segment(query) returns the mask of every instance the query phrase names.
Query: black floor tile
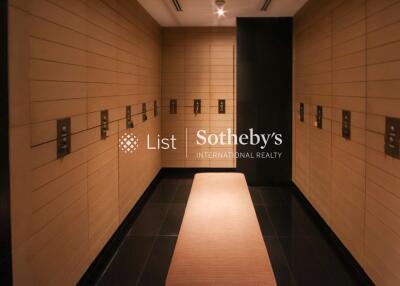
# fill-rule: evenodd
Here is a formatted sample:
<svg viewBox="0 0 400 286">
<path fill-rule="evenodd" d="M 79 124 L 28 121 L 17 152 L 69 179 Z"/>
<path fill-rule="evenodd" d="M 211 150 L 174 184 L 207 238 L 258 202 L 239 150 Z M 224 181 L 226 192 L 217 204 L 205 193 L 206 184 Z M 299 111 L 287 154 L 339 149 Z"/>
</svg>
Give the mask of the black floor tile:
<svg viewBox="0 0 400 286">
<path fill-rule="evenodd" d="M 173 200 L 174 203 L 181 203 L 186 204 L 190 195 L 191 185 L 189 187 L 187 184 L 183 183 L 181 183 L 178 187 Z"/>
<path fill-rule="evenodd" d="M 255 208 L 261 231 L 264 236 L 266 235 L 273 236 L 271 235 L 276 235 L 274 228 L 266 211 L 263 205 L 256 205 Z"/>
<path fill-rule="evenodd" d="M 259 192 L 261 195 L 265 205 L 283 205 L 290 204 L 293 198 L 293 191 L 291 187 L 259 187 Z"/>
<path fill-rule="evenodd" d="M 165 220 L 161 228 L 160 235 L 173 235 L 177 236 L 179 233 L 180 228 L 184 214 L 186 206 L 186 204 L 171 204 L 169 209 Z"/>
<path fill-rule="evenodd" d="M 315 267 L 315 268 L 305 266 L 301 269 L 303 270 L 294 269 L 290 269 L 292 270 L 292 274 L 295 280 L 295 282 L 297 286 L 322 286 L 320 285 L 327 286 L 343 286 L 340 284 L 332 283 L 332 282 L 329 278 L 329 274 L 321 267 Z"/>
<path fill-rule="evenodd" d="M 155 237 L 134 237 L 127 237 L 122 244 L 105 272 L 96 285 L 99 286 L 112 286 L 117 285 L 121 286 L 126 285 L 135 285 L 139 278 L 145 266 L 146 260 L 150 257 L 150 253 Z"/>
<path fill-rule="evenodd" d="M 176 242 L 177 237 L 173 236 L 160 236 L 156 241 L 152 250 L 151 255 L 141 277 L 138 285 L 149 286 L 149 285 L 153 286 L 164 285 L 166 280 L 169 268 Z"/>
<path fill-rule="evenodd" d="M 262 198 L 259 192 L 259 187 L 249 187 L 249 189 L 252 201 L 255 206 L 260 205 L 264 205 L 263 199 Z"/>
<path fill-rule="evenodd" d="M 149 203 L 168 203 L 172 202 L 176 192 L 179 185 L 179 180 L 177 179 L 162 179 L 155 189 L 149 200 Z"/>
<path fill-rule="evenodd" d="M 128 235 L 140 235 L 153 236 L 158 234 L 165 219 L 169 206 L 166 204 L 155 204 L 149 203 L 144 207 L 136 220 L 133 225 Z"/>
<path fill-rule="evenodd" d="M 300 237 L 291 236 L 287 237 L 278 237 L 281 246 L 284 252 L 289 265 L 293 269 L 297 267 L 304 267 L 308 266 L 309 268 L 318 266 L 323 265 L 321 260 L 319 259 L 319 255 L 316 251 L 316 249 L 308 237 Z"/>
<path fill-rule="evenodd" d="M 356 286 L 367 285 L 363 282 L 364 277 L 351 265 L 342 256 L 326 234 L 326 228 L 322 227 L 320 222 L 307 206 L 306 202 L 290 187 L 250 187 L 250 192 L 267 248 L 278 286 L 331 286 Z M 193 179 L 189 177 L 181 178 L 164 177 L 156 187 L 155 191 L 146 203 L 133 224 L 132 228 L 107 269 L 102 276 L 98 285 L 164 285 L 190 191 Z"/>
<path fill-rule="evenodd" d="M 325 267 L 328 270 L 331 280 L 336 282 L 340 285 L 368 285 L 361 274 L 341 255 L 339 254 L 337 249 L 326 239 L 322 239 L 310 238 L 309 241 L 313 246 L 315 250 L 316 255 L 318 255 L 318 259 Z"/>
<path fill-rule="evenodd" d="M 295 218 L 292 213 L 292 209 L 290 205 L 277 205 L 271 206 L 266 207 L 267 212 L 269 215 L 276 232 L 280 236 L 287 236 L 296 235 L 296 225 Z"/>
<path fill-rule="evenodd" d="M 312 220 L 302 207 L 295 200 L 291 204 L 281 205 L 274 205 L 266 206 L 266 210 L 269 215 L 276 232 L 280 236 L 320 236 L 320 233 L 314 225 L 314 223 Z"/>
<path fill-rule="evenodd" d="M 271 264 L 274 272 L 275 278 L 277 282 L 277 286 L 292 286 L 296 285 L 289 266 L 286 259 L 285 255 L 280 245 L 278 238 L 274 236 L 264 236 L 264 240 L 267 248 Z"/>
</svg>

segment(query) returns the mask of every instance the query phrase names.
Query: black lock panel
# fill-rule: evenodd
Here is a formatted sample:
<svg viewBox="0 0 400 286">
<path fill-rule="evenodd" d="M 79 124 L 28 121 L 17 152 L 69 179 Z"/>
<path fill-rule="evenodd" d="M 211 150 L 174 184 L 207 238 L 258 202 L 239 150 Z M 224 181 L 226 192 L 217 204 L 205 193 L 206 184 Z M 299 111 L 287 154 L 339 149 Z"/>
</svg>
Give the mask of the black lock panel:
<svg viewBox="0 0 400 286">
<path fill-rule="evenodd" d="M 349 140 L 351 139 L 351 112 L 347 110 L 343 110 L 342 113 L 342 137 Z"/>
<path fill-rule="evenodd" d="M 177 112 L 177 99 L 170 99 L 170 114 L 176 114 Z"/>
<path fill-rule="evenodd" d="M 317 107 L 316 122 L 317 128 L 322 129 L 323 115 L 323 110 L 322 106 L 318 105 Z"/>
<path fill-rule="evenodd" d="M 109 129 L 108 111 L 109 110 L 102 110 L 100 113 L 100 131 L 101 139 L 104 140 L 107 138 L 107 132 Z"/>
<path fill-rule="evenodd" d="M 201 100 L 199 99 L 195 99 L 194 102 L 194 114 L 196 115 L 201 113 Z"/>
<path fill-rule="evenodd" d="M 303 122 L 304 122 L 304 103 L 300 103 L 300 121 Z"/>
<path fill-rule="evenodd" d="M 400 142 L 400 119 L 398 118 L 386 117 L 386 122 L 385 143 L 385 154 L 395 158 L 400 159 L 400 146 L 399 148 Z"/>
<path fill-rule="evenodd" d="M 157 117 L 158 115 L 158 107 L 156 99 L 153 104 L 154 104 L 153 109 L 154 113 L 154 117 Z"/>
<path fill-rule="evenodd" d="M 126 107 L 126 127 L 127 129 L 135 127 L 134 126 L 132 118 L 131 106 L 129 105 L 127 106 Z"/>
<path fill-rule="evenodd" d="M 61 119 L 57 120 L 57 158 L 61 158 L 67 155 L 71 152 L 71 122 L 70 118 L 63 118 L 65 119 Z"/>
<path fill-rule="evenodd" d="M 144 123 L 147 119 L 147 112 L 146 103 L 143 103 L 142 106 L 142 120 Z"/>
<path fill-rule="evenodd" d="M 219 99 L 218 102 L 218 113 L 221 114 L 225 114 L 226 112 L 226 101 L 223 99 Z"/>
</svg>

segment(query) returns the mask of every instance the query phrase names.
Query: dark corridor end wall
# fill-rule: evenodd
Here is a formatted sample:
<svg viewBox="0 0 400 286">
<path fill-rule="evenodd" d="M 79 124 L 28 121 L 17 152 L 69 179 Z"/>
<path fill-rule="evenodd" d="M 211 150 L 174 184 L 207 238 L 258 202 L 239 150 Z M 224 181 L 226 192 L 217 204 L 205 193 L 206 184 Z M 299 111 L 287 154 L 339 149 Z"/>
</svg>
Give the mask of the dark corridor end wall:
<svg viewBox="0 0 400 286">
<path fill-rule="evenodd" d="M 257 152 L 282 152 L 282 158 L 237 158 L 237 169 L 245 174 L 250 185 L 262 185 L 267 184 L 274 185 L 289 184 L 291 180 L 292 138 L 291 139 L 292 120 L 292 18 L 237 18 L 237 134 L 249 134 L 249 129 L 253 128 L 255 133 L 282 133 L 283 143 L 279 146 L 270 143 L 263 151 L 260 146 L 244 145 L 238 145 L 237 150 L 240 153 L 246 152 L 251 153 L 256 157 Z"/>
</svg>

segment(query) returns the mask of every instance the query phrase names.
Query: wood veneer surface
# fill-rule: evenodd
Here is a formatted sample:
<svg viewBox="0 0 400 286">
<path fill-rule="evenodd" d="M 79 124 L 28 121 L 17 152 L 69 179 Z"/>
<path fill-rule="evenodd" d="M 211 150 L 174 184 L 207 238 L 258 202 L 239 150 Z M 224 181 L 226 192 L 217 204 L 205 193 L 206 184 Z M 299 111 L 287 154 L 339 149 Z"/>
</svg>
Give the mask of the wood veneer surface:
<svg viewBox="0 0 400 286">
<path fill-rule="evenodd" d="M 239 173 L 203 173 L 196 174 L 171 263 L 167 279 L 167 285 L 276 285 L 275 279 L 249 192 L 244 175 Z"/>
<path fill-rule="evenodd" d="M 400 198 L 400 161 L 384 154 L 385 116 L 400 117 L 400 0 L 311 0 L 294 16 L 294 94 L 293 175 L 292 179 L 333 230 L 375 283 L 379 285 L 400 285 L 400 276 L 399 272 L 400 254 L 396 250 L 400 244 L 400 218 L 399 214 Z M 342 110 L 351 110 L 351 140 L 344 139 L 341 134 L 342 118 Z M 314 126 L 316 105 L 323 105 L 323 128 L 319 129 Z M 299 120 L 299 107 L 301 101 L 305 105 L 305 123 Z"/>
</svg>

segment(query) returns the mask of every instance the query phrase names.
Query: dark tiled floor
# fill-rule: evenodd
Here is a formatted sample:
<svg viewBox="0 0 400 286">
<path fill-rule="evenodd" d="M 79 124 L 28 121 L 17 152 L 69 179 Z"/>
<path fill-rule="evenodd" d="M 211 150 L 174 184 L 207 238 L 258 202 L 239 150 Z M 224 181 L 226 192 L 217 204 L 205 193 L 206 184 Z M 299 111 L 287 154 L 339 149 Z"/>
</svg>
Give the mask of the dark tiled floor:
<svg viewBox="0 0 400 286">
<path fill-rule="evenodd" d="M 362 276 L 356 269 L 350 266 L 329 239 L 323 229 L 306 207 L 303 199 L 290 187 L 250 187 L 250 191 L 278 285 L 279 286 L 292 285 L 303 286 L 338 285 L 342 286 L 361 285 L 367 285 Z M 160 181 L 153 193 L 144 206 L 118 250 L 97 284 L 103 286 L 110 285 L 164 285 L 190 191 L 192 179 L 163 177 Z"/>
</svg>

